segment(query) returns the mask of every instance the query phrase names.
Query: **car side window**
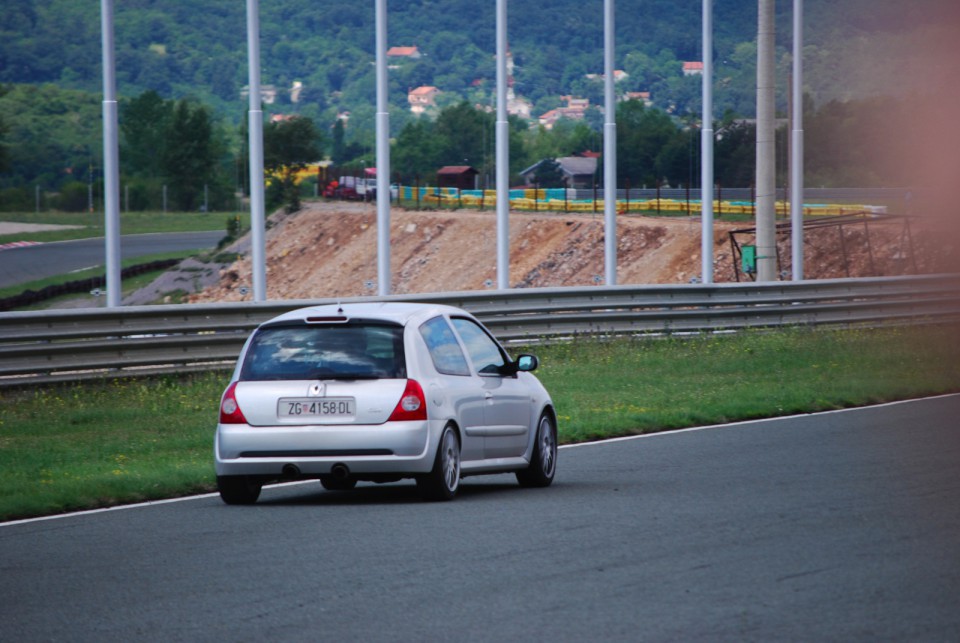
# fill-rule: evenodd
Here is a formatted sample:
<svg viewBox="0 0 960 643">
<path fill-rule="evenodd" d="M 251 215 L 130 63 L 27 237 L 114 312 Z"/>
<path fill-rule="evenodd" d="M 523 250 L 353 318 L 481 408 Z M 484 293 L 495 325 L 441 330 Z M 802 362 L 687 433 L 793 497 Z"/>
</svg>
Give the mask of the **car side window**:
<svg viewBox="0 0 960 643">
<path fill-rule="evenodd" d="M 420 325 L 419 330 L 425 342 L 434 365 L 438 372 L 449 375 L 470 376 L 470 370 L 464 355 L 454 333 L 445 319 L 437 316 Z"/>
<path fill-rule="evenodd" d="M 470 319 L 460 318 L 452 318 L 452 323 L 467 349 L 470 358 L 478 372 L 482 374 L 497 374 L 505 363 L 504 355 L 498 345 L 481 327 Z"/>
</svg>

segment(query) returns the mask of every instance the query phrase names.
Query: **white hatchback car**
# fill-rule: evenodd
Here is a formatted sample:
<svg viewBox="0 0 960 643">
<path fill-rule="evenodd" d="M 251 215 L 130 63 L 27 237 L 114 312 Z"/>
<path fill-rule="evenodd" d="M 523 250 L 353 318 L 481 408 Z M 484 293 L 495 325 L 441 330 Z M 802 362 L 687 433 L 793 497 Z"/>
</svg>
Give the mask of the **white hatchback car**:
<svg viewBox="0 0 960 643">
<path fill-rule="evenodd" d="M 557 454 L 557 419 L 550 396 L 532 372 L 539 365 L 536 356 L 522 355 L 515 361 L 472 315 L 450 306 L 408 303 L 349 303 L 298 309 L 261 324 L 247 340 L 221 401 L 215 444 L 215 466 L 220 497 L 228 504 L 255 503 L 265 482 L 315 477 L 329 490 L 351 490 L 358 481 L 390 482 L 414 477 L 423 497 L 445 501 L 456 496 L 462 476 L 514 472 L 521 486 L 548 487 L 554 478 Z"/>
</svg>

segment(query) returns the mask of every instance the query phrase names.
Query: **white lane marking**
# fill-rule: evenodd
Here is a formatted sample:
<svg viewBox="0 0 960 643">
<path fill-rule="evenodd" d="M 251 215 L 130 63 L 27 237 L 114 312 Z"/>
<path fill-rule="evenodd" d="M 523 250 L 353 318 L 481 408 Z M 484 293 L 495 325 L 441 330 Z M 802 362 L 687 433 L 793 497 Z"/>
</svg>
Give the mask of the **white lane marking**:
<svg viewBox="0 0 960 643">
<path fill-rule="evenodd" d="M 680 429 L 666 430 L 650 433 L 604 439 L 586 442 L 562 445 L 557 449 L 565 449 L 596 445 L 647 438 L 664 437 L 675 434 L 740 426 L 750 424 L 765 423 L 798 418 L 852 412 L 862 410 L 888 407 L 922 401 L 941 399 L 960 396 L 957 392 L 921 398 L 915 398 L 870 405 L 825 411 L 795 414 L 787 416 L 778 416 L 739 421 L 724 424 L 708 425 Z"/>
<path fill-rule="evenodd" d="M 741 421 L 723 424 L 694 427 L 631 436 L 627 436 L 558 446 L 558 449 L 567 449 L 605 444 L 647 438 L 664 437 L 682 433 L 732 427 L 748 424 L 764 423 L 795 418 L 844 413 L 867 409 L 880 408 L 905 404 L 920 401 L 942 399 L 960 396 L 960 394 L 945 394 L 928 397 L 904 400 L 872 405 L 818 412 Z M 142 508 L 208 498 L 218 497 L 218 492 L 153 501 L 59 514 L 23 519 L 0 523 L 0 528 L 18 525 L 125 510 Z M 289 486 L 315 483 L 313 479 L 270 485 L 266 488 L 284 485 Z"/>
</svg>

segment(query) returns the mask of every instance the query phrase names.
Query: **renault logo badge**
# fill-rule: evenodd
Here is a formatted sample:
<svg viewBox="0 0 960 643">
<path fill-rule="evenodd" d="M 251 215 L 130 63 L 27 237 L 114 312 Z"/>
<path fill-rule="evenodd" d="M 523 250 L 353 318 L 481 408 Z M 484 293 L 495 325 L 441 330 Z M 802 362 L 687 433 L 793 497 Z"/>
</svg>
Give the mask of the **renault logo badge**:
<svg viewBox="0 0 960 643">
<path fill-rule="evenodd" d="M 308 391 L 308 396 L 313 397 L 319 397 L 323 396 L 324 392 L 324 384 L 321 382 L 316 382 L 311 385 Z"/>
</svg>

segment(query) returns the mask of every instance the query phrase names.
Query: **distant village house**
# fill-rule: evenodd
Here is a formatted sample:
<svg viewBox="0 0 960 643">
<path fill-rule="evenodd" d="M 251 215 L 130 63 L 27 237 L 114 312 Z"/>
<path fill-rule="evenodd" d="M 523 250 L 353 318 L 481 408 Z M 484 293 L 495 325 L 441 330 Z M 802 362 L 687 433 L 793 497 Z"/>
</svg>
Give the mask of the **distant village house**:
<svg viewBox="0 0 960 643">
<path fill-rule="evenodd" d="M 596 180 L 596 173 L 598 165 L 598 155 L 591 155 L 586 157 L 582 156 L 563 157 L 555 159 L 563 175 L 563 182 L 566 188 L 581 189 L 589 189 L 593 187 Z M 525 169 L 520 172 L 527 185 L 533 185 L 538 168 L 547 161 L 544 159 Z"/>
<path fill-rule="evenodd" d="M 580 98 L 567 95 L 560 98 L 567 103 L 567 106 L 550 110 L 539 117 L 538 122 L 547 130 L 551 130 L 557 121 L 563 118 L 574 120 L 582 120 L 586 112 L 590 105 L 589 99 L 585 98 Z"/>
<path fill-rule="evenodd" d="M 456 188 L 460 190 L 472 190 L 477 188 L 477 177 L 479 174 L 478 170 L 470 166 L 445 166 L 438 170 L 437 175 L 438 186 L 441 188 Z"/>
<path fill-rule="evenodd" d="M 422 54 L 419 51 L 418 46 L 395 46 L 388 49 L 386 53 L 387 57 L 403 58 L 407 58 L 415 60 L 420 58 Z"/>
<path fill-rule="evenodd" d="M 411 106 L 411 112 L 415 114 L 422 114 L 428 109 L 436 105 L 436 96 L 440 93 L 439 89 L 433 86 L 421 86 L 411 90 L 408 94 L 408 101 Z"/>
<path fill-rule="evenodd" d="M 613 74 L 615 83 L 618 83 L 628 78 L 629 74 L 622 70 L 614 70 Z M 590 73 L 585 75 L 586 78 L 590 80 L 605 80 L 605 74 Z"/>
<path fill-rule="evenodd" d="M 626 92 L 621 98 L 622 101 L 636 100 L 642 102 L 646 108 L 653 105 L 650 92 Z"/>
<path fill-rule="evenodd" d="M 261 85 L 260 91 L 262 103 L 269 105 L 275 103 L 277 95 L 277 88 L 273 85 Z M 249 96 L 249 85 L 247 85 L 242 88 L 240 93 L 241 99 L 247 99 Z"/>
</svg>

